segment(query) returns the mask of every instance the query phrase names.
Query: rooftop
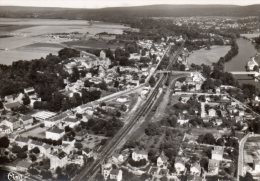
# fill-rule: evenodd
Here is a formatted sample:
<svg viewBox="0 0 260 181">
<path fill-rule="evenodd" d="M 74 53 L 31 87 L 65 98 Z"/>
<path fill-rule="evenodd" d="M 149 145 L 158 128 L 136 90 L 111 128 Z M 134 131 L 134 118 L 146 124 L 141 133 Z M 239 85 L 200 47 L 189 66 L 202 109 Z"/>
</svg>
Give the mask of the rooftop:
<svg viewBox="0 0 260 181">
<path fill-rule="evenodd" d="M 47 111 L 42 111 L 37 113 L 36 113 L 32 115 L 32 117 L 44 120 L 48 119 L 56 115 L 56 113 Z"/>
</svg>

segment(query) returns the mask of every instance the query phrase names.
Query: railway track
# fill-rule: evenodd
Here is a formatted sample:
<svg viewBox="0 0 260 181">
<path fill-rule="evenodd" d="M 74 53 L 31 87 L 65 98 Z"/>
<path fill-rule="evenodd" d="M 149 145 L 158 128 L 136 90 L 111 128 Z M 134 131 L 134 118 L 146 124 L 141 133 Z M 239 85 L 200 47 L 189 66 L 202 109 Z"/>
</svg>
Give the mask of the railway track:
<svg viewBox="0 0 260 181">
<path fill-rule="evenodd" d="M 102 150 L 98 158 L 91 164 L 85 169 L 81 171 L 82 172 L 73 179 L 75 181 L 91 181 L 100 168 L 100 166 L 103 162 L 105 160 L 114 153 L 114 152 L 122 142 L 125 137 L 129 134 L 138 121 L 142 118 L 146 116 L 153 104 L 159 92 L 160 87 L 162 86 L 167 77 L 167 74 L 161 74 L 155 86 L 152 90 L 148 96 L 147 100 L 145 102 L 136 114 L 130 117 L 127 125 L 120 129 L 119 131 L 112 139 Z M 166 70 L 170 70 L 174 62 L 177 58 L 182 50 L 184 46 L 184 42 L 168 65 Z"/>
</svg>

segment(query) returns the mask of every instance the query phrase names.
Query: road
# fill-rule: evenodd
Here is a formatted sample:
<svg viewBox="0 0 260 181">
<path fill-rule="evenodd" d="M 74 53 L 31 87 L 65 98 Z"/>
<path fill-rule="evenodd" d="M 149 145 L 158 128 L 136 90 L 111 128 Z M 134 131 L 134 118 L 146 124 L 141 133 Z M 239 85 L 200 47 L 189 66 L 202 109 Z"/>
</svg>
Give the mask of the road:
<svg viewBox="0 0 260 181">
<path fill-rule="evenodd" d="M 243 171 L 244 165 L 244 145 L 246 141 L 250 135 L 250 133 L 249 133 L 241 139 L 239 143 L 239 152 L 238 161 L 237 176 L 237 180 L 239 181 L 239 177 L 242 176 L 244 176 L 244 169 Z"/>
<path fill-rule="evenodd" d="M 147 97 L 147 98 L 143 104 L 137 112 L 128 118 L 127 125 L 126 125 L 118 131 L 118 132 L 102 150 L 96 160 L 82 170 L 73 180 L 76 181 L 84 181 L 88 180 L 89 181 L 93 180 L 93 179 L 95 175 L 98 171 L 102 163 L 108 158 L 117 150 L 119 145 L 122 145 L 122 142 L 126 141 L 126 136 L 130 134 L 132 130 L 133 127 L 139 122 L 141 118 L 145 117 L 149 113 L 150 109 L 157 98 L 157 96 L 159 92 L 159 88 L 163 86 L 164 81 L 168 79 L 166 74 L 162 74 L 158 80 L 156 84 Z M 167 68 L 168 71 L 171 68 L 173 63 L 177 60 L 177 58 L 182 51 L 184 46 L 184 42 L 181 47 L 179 49 L 175 54 L 175 55 L 171 57 L 170 62 Z M 178 75 L 180 76 L 175 76 L 178 78 L 184 75 Z"/>
</svg>

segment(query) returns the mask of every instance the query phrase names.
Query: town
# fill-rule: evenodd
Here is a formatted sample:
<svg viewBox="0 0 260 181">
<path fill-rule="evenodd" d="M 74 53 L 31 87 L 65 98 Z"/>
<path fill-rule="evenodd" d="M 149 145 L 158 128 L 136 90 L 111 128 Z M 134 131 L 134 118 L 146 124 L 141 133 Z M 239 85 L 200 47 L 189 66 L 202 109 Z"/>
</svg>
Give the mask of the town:
<svg viewBox="0 0 260 181">
<path fill-rule="evenodd" d="M 259 46 L 259 16 L 239 17 L 199 17 L 178 17 L 135 18 L 127 23 L 130 27 L 123 30 L 122 34 L 116 34 L 103 32 L 92 35 L 88 32 L 83 33 L 75 31 L 68 33 L 47 33 L 40 36 L 48 39 L 49 43 L 60 43 L 64 46 L 56 55 L 50 54 L 45 57 L 28 61 L 20 60 L 8 65 L 0 65 L 0 169 L 8 171 L 23 180 L 34 180 L 81 181 L 85 180 L 110 181 L 172 181 L 221 181 L 247 181 L 260 180 L 260 127 Z M 231 69 L 229 64 L 238 56 L 242 48 L 240 42 L 245 42 L 251 45 L 255 51 L 247 57 L 243 57 L 243 61 L 238 69 Z M 83 41 L 103 43 L 99 48 L 80 45 L 68 46 Z M 108 44 L 121 45 L 115 48 L 103 47 Z M 90 21 L 87 26 L 92 26 L 95 22 Z"/>
</svg>

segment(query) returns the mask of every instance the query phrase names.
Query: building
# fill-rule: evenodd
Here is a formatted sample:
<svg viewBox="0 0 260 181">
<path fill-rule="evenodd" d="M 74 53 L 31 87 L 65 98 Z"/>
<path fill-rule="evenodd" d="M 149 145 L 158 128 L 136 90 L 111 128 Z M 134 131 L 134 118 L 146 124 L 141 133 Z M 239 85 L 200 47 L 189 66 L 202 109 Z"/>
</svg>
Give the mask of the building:
<svg viewBox="0 0 260 181">
<path fill-rule="evenodd" d="M 80 124 L 80 120 L 79 120 L 75 118 L 66 117 L 63 121 L 62 123 L 66 124 L 64 125 L 66 126 L 70 126 L 68 127 L 73 128 Z"/>
<path fill-rule="evenodd" d="M 220 162 L 223 158 L 224 148 L 220 146 L 215 146 L 213 150 L 212 151 L 212 159 L 216 160 L 220 160 Z"/>
<path fill-rule="evenodd" d="M 211 175 L 217 175 L 219 171 L 219 169 L 220 161 L 218 160 L 210 159 L 208 165 L 208 174 Z"/>
<path fill-rule="evenodd" d="M 132 159 L 135 161 L 139 161 L 143 159 L 148 160 L 148 155 L 146 151 L 144 150 L 135 149 L 134 151 L 133 149 L 132 155 Z"/>
<path fill-rule="evenodd" d="M 9 134 L 12 132 L 11 128 L 5 125 L 1 125 L 0 128 L 0 133 Z"/>
<path fill-rule="evenodd" d="M 66 153 L 60 150 L 56 151 L 52 153 L 49 155 L 50 163 L 50 169 L 55 170 L 56 170 L 57 166 L 58 167 L 62 168 L 67 165 L 68 161 L 68 158 Z"/>
<path fill-rule="evenodd" d="M 55 116 L 56 114 L 56 113 L 48 111 L 41 111 L 39 112 L 38 112 L 32 115 L 32 117 L 39 121 L 43 122 L 48 119 L 50 119 L 50 118 Z"/>
<path fill-rule="evenodd" d="M 216 110 L 212 108 L 213 109 L 209 109 L 208 112 L 209 117 L 215 117 L 216 115 Z"/>
<path fill-rule="evenodd" d="M 50 128 L 54 126 L 55 125 L 56 125 L 62 121 L 68 116 L 67 112 L 64 112 L 60 114 L 55 116 L 48 119 L 45 119 L 44 122 L 45 127 Z"/>
<path fill-rule="evenodd" d="M 8 111 L 12 111 L 16 109 L 17 109 L 23 105 L 19 102 L 17 100 L 16 102 L 6 103 L 3 104 L 4 108 Z"/>
<path fill-rule="evenodd" d="M 21 117 L 20 118 L 21 123 L 25 126 L 25 127 L 31 125 L 33 122 L 33 117 L 29 115 L 25 115 Z"/>
<path fill-rule="evenodd" d="M 165 155 L 163 151 L 157 159 L 157 166 L 162 168 L 166 168 L 168 164 L 168 159 Z"/>
<path fill-rule="evenodd" d="M 122 170 L 116 169 L 112 169 L 110 173 L 110 179 L 118 181 L 122 181 Z"/>
<path fill-rule="evenodd" d="M 101 172 L 105 179 L 106 180 L 109 176 L 112 169 L 112 164 L 110 163 L 105 163 L 107 164 L 103 164 L 101 167 Z"/>
<path fill-rule="evenodd" d="M 21 147 L 21 148 L 28 145 L 29 139 L 25 137 L 17 136 L 19 137 L 16 137 L 15 141 L 17 144 L 17 145 Z"/>
<path fill-rule="evenodd" d="M 58 140 L 62 138 L 65 134 L 65 130 L 61 129 L 56 126 L 55 126 L 51 128 L 46 131 L 46 139 Z"/>
<path fill-rule="evenodd" d="M 190 171 L 192 175 L 197 175 L 198 177 L 201 173 L 201 169 L 200 164 L 196 162 L 197 163 L 193 163 L 190 168 Z"/>
<path fill-rule="evenodd" d="M 11 129 L 13 131 L 19 128 L 20 128 L 21 124 L 20 120 L 16 117 L 10 117 L 10 118 L 5 120 L 4 122 L 4 126 L 5 125 Z"/>
<path fill-rule="evenodd" d="M 260 172 L 260 160 L 258 159 L 256 160 L 254 160 L 253 163 L 253 167 L 254 171 L 259 172 Z"/>
<path fill-rule="evenodd" d="M 186 169 L 184 160 L 180 157 L 176 157 L 174 166 L 177 173 L 178 174 L 179 174 L 185 171 Z"/>
</svg>

